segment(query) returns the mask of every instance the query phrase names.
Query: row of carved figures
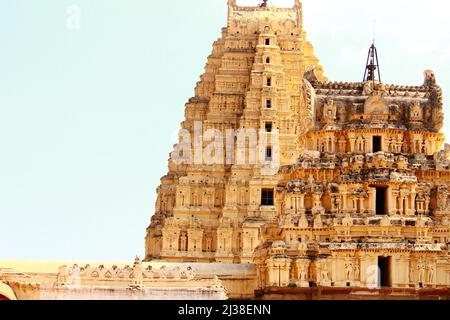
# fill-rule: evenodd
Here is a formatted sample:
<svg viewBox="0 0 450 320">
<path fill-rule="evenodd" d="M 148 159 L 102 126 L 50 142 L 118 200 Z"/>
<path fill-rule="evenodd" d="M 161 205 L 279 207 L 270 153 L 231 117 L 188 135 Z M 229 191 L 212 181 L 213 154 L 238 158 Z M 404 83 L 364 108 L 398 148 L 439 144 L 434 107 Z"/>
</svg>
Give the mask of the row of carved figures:
<svg viewBox="0 0 450 320">
<path fill-rule="evenodd" d="M 369 266 L 364 272 L 367 274 L 362 275 L 361 265 L 359 260 L 346 259 L 344 262 L 344 267 L 343 271 L 344 277 L 340 279 L 330 271 L 331 261 L 324 259 L 319 259 L 312 261 L 306 257 L 294 259 L 280 257 L 278 258 L 269 258 L 263 267 L 259 269 L 259 276 L 260 286 L 285 286 L 293 284 L 299 287 L 310 287 L 311 283 L 321 286 L 330 287 L 337 282 L 344 286 L 372 286 L 376 287 L 380 285 L 381 270 L 376 266 Z M 406 283 L 401 284 L 405 286 L 413 285 L 418 286 L 432 286 L 436 285 L 436 263 L 433 261 L 427 261 L 422 259 L 415 266 L 411 261 L 409 265 L 409 278 Z M 365 284 L 362 283 L 364 279 Z"/>
<path fill-rule="evenodd" d="M 58 278 L 59 282 L 75 284 L 79 281 L 86 278 L 109 279 L 135 279 L 137 278 L 151 280 L 192 280 L 194 277 L 194 273 L 192 267 L 188 266 L 182 267 L 178 266 L 171 268 L 163 266 L 158 269 L 148 266 L 146 269 L 142 268 L 140 263 L 136 263 L 133 267 L 127 266 L 120 268 L 116 266 L 106 267 L 102 265 L 95 267 L 88 265 L 81 267 L 74 265 L 70 267 L 64 266 L 59 268 Z"/>
<path fill-rule="evenodd" d="M 403 153 L 433 155 L 439 151 L 437 148 L 440 143 L 434 139 L 418 137 L 415 137 L 409 141 L 405 141 L 404 137 L 396 135 L 384 137 L 377 150 L 373 143 L 374 135 L 364 135 L 352 136 L 348 138 L 343 136 L 339 137 L 341 133 L 337 131 L 336 134 L 328 134 L 314 139 L 311 144 L 314 150 L 325 153 L 344 153 L 348 152 L 357 153 L 369 153 L 381 151 L 396 153 Z"/>
</svg>

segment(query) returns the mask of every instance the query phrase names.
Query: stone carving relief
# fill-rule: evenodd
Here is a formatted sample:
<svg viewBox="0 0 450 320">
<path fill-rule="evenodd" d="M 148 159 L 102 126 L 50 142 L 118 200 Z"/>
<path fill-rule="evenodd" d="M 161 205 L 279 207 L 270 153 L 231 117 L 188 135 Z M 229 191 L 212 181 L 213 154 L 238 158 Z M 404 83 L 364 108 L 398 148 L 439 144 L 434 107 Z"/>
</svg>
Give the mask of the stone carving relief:
<svg viewBox="0 0 450 320">
<path fill-rule="evenodd" d="M 420 103 L 421 102 L 416 101 L 412 106 L 410 112 L 410 120 L 416 122 L 422 122 L 423 120 L 423 109 Z"/>
<path fill-rule="evenodd" d="M 333 100 L 332 99 L 328 99 L 324 105 L 323 110 L 323 119 L 327 122 L 335 122 L 337 117 L 337 108 Z"/>
<path fill-rule="evenodd" d="M 372 96 L 367 99 L 365 104 L 364 107 L 364 113 L 366 114 L 381 115 L 388 114 L 389 110 L 388 106 L 386 102 L 382 97 L 378 96 Z"/>
</svg>

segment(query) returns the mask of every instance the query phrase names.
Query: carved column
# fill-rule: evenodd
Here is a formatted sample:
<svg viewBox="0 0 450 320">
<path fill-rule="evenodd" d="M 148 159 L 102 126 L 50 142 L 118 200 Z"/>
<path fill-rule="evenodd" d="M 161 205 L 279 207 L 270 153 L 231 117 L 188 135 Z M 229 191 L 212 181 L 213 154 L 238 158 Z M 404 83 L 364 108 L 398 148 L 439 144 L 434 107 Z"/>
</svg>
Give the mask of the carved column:
<svg viewBox="0 0 450 320">
<path fill-rule="evenodd" d="M 415 208 L 416 207 L 415 204 L 416 194 L 415 192 L 411 192 L 409 196 L 409 207 L 406 211 L 406 214 L 409 216 L 414 216 L 416 211 Z"/>
<path fill-rule="evenodd" d="M 373 188 L 371 188 L 368 193 L 369 195 L 368 202 L 369 200 L 369 209 L 368 207 L 369 214 L 376 214 L 376 190 Z"/>
</svg>

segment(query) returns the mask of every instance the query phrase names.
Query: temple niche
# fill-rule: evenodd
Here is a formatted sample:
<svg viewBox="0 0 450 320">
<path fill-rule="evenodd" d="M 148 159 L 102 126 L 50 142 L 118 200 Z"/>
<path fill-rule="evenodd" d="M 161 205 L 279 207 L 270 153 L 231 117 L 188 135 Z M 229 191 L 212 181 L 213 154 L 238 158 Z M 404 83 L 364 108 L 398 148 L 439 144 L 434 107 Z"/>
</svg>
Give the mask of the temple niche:
<svg viewBox="0 0 450 320">
<path fill-rule="evenodd" d="M 204 73 L 196 87 L 196 94 L 186 106 L 186 118 L 181 127 L 193 134 L 195 120 L 203 122 L 203 130 L 214 129 L 223 134 L 230 129 L 241 130 L 253 129 L 265 137 L 276 137 L 279 148 L 279 169 L 269 174 L 262 174 L 258 164 L 225 163 L 221 164 L 175 164 L 173 157 L 169 161 L 169 174 L 162 179 L 155 215 L 147 231 L 146 246 L 146 261 L 163 260 L 174 262 L 195 262 L 253 264 L 257 267 L 258 290 L 268 294 L 273 287 L 308 289 L 317 287 L 370 289 L 386 287 L 416 290 L 423 288 L 445 288 L 449 286 L 449 221 L 450 149 L 441 130 L 443 125 L 443 106 L 442 93 L 433 71 L 425 71 L 423 84 L 416 86 L 392 85 L 381 81 L 377 53 L 374 44 L 370 49 L 364 79 L 360 82 L 331 82 L 327 80 L 303 29 L 303 7 L 298 0 L 293 8 L 272 7 L 265 2 L 256 7 L 243 7 L 229 0 L 227 27 L 223 29 L 222 37 L 215 42 Z M 275 157 L 274 145 L 264 150 L 267 162 Z"/>
</svg>

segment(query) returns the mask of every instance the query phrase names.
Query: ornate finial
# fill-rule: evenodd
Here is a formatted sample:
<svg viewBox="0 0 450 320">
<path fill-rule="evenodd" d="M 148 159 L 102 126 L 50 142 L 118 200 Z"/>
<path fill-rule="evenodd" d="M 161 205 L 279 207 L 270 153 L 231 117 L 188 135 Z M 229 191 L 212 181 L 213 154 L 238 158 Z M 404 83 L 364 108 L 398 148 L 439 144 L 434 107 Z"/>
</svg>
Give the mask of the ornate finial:
<svg viewBox="0 0 450 320">
<path fill-rule="evenodd" d="M 370 81 L 375 81 L 376 79 L 376 75 L 375 71 L 378 71 L 378 81 L 381 82 L 381 77 L 378 57 L 377 50 L 374 43 L 373 43 L 369 50 L 364 77 L 363 82 Z"/>
<path fill-rule="evenodd" d="M 260 3 L 260 7 L 268 7 L 268 0 L 262 0 L 261 5 Z"/>
</svg>

